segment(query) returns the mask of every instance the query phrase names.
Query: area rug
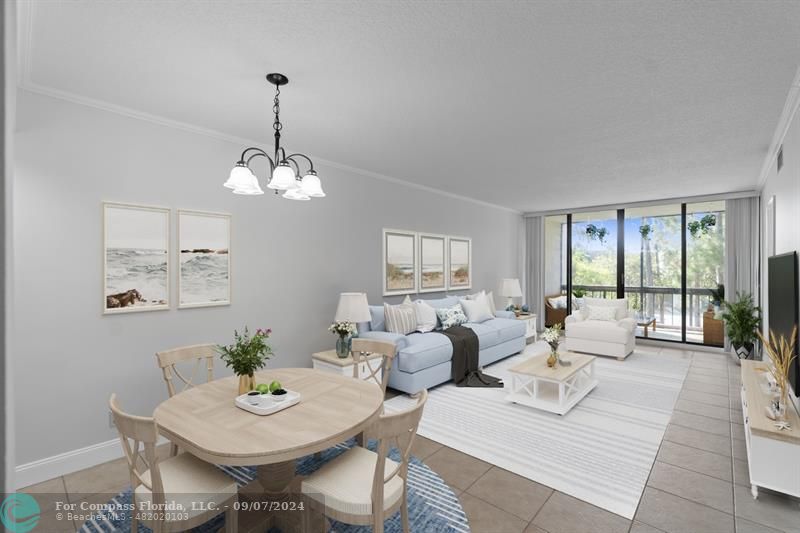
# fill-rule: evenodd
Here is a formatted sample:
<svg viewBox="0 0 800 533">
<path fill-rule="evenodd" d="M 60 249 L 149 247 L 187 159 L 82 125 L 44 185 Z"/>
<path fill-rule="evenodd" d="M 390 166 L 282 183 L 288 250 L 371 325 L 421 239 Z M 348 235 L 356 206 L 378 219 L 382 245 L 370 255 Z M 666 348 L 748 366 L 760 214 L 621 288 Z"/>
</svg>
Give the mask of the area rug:
<svg viewBox="0 0 800 533">
<path fill-rule="evenodd" d="M 511 403 L 505 399 L 508 389 L 485 389 L 459 388 L 450 383 L 430 389 L 418 434 L 627 518 L 633 518 L 691 360 L 677 355 L 662 355 L 636 351 L 624 361 L 598 357 L 594 365 L 598 386 L 566 415 L 562 416 Z M 512 379 L 507 370 L 527 358 L 548 351 L 547 345 L 540 342 L 528 346 L 523 353 L 487 367 L 487 372 L 503 379 L 508 388 Z M 387 411 L 404 410 L 416 401 L 402 394 L 386 402 Z"/>
<path fill-rule="evenodd" d="M 465 533 L 470 531 L 467 518 L 456 495 L 445 482 L 419 459 L 412 457 L 409 463 L 408 480 L 408 498 L 410 530 L 437 533 L 461 532 Z M 124 511 L 117 511 L 127 507 L 131 501 L 131 489 L 119 493 L 107 503 L 107 512 L 95 513 L 108 518 L 88 521 L 81 527 L 80 532 L 117 532 L 130 533 L 130 519 Z M 298 461 L 297 474 L 308 475 L 353 445 L 353 440 L 322 452 L 320 459 L 313 456 L 305 457 Z M 240 487 L 255 479 L 255 467 L 219 467 L 236 481 Z M 338 533 L 367 533 L 371 531 L 371 526 L 353 526 L 333 521 L 331 531 Z M 220 515 L 192 531 L 199 533 L 209 533 L 216 532 L 224 526 L 224 515 Z M 399 512 L 385 522 L 385 532 L 390 533 L 401 533 L 402 529 Z M 399 455 L 395 449 L 388 456 L 399 461 Z M 139 524 L 138 533 L 145 533 L 151 530 Z M 281 533 L 276 528 L 268 533 Z M 374 449 L 374 442 L 369 446 Z"/>
</svg>

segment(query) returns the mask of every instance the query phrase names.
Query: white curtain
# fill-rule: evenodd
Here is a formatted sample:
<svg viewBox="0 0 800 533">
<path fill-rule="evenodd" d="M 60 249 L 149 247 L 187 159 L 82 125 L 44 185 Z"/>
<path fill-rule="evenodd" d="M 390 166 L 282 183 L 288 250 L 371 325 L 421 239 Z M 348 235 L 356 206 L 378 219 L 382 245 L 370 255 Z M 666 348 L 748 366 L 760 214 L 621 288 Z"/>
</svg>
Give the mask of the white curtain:
<svg viewBox="0 0 800 533">
<path fill-rule="evenodd" d="M 525 230 L 526 238 L 524 271 L 525 281 L 525 300 L 532 312 L 537 315 L 537 330 L 541 331 L 544 326 L 544 299 L 545 295 L 544 248 L 545 237 L 544 226 L 544 216 L 527 217 Z"/>
<path fill-rule="evenodd" d="M 737 292 L 752 294 L 755 304 L 759 305 L 759 263 L 760 257 L 759 222 L 759 197 L 726 200 L 726 271 L 725 294 L 726 300 L 733 301 L 736 297 Z M 730 351 L 730 342 L 726 335 L 725 342 L 725 349 Z"/>
</svg>

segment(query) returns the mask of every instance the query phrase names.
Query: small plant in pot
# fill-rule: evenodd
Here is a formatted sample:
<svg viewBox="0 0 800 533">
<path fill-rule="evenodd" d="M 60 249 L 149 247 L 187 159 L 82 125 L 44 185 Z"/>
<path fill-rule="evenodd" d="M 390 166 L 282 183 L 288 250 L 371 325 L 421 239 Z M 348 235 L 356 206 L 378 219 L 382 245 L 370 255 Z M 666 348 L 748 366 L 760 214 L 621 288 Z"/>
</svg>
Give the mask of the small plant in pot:
<svg viewBox="0 0 800 533">
<path fill-rule="evenodd" d="M 753 358 L 757 334 L 761 324 L 761 311 L 759 307 L 755 306 L 751 294 L 747 293 L 737 293 L 737 298 L 735 302 L 724 302 L 722 315 L 726 328 L 726 333 L 730 340 L 738 359 L 749 359 Z"/>
<path fill-rule="evenodd" d="M 255 388 L 255 371 L 264 367 L 273 354 L 272 349 L 268 342 L 272 329 L 258 329 L 252 336 L 246 326 L 243 332 L 234 331 L 234 343 L 227 346 L 217 346 L 217 350 L 226 366 L 232 369 L 239 378 L 239 395 L 247 393 Z"/>
<path fill-rule="evenodd" d="M 718 284 L 716 289 L 708 289 L 711 295 L 710 302 L 714 312 L 714 318 L 718 320 L 721 318 L 721 306 L 725 296 L 725 288 L 724 284 Z"/>
</svg>

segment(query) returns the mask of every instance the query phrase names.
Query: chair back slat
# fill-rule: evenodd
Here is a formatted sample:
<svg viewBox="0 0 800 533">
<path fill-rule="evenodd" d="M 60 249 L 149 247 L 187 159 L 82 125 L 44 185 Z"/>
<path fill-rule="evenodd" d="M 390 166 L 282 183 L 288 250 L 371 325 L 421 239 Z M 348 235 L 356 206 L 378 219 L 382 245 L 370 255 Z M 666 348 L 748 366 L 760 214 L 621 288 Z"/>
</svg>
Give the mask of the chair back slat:
<svg viewBox="0 0 800 533">
<path fill-rule="evenodd" d="M 359 378 L 359 369 L 362 363 L 366 366 L 367 372 L 363 379 L 366 381 L 371 381 L 377 384 L 385 394 L 393 361 L 396 354 L 396 345 L 393 343 L 368 339 L 357 338 L 352 340 L 351 349 L 351 353 L 354 361 L 353 370 L 353 377 Z M 382 357 L 371 360 L 368 358 L 374 354 L 380 354 Z"/>
<path fill-rule="evenodd" d="M 163 503 L 163 485 L 161 477 L 155 448 L 158 438 L 158 430 L 153 418 L 131 415 L 122 411 L 115 394 L 111 394 L 109 405 L 118 432 L 125 457 L 128 464 L 133 489 L 140 485 L 147 487 L 153 494 L 153 502 L 158 503 Z M 144 474 L 149 471 L 149 482 Z"/>
<path fill-rule="evenodd" d="M 205 360 L 206 376 L 206 382 L 213 380 L 213 364 L 216 353 L 216 344 L 200 344 L 176 348 L 156 353 L 157 362 L 162 371 L 170 397 L 195 385 L 195 376 L 201 368 L 201 364 Z M 195 363 L 190 376 L 186 377 L 178 368 L 177 364 L 193 360 Z M 180 391 L 176 390 L 173 377 L 177 377 L 182 383 Z"/>
</svg>

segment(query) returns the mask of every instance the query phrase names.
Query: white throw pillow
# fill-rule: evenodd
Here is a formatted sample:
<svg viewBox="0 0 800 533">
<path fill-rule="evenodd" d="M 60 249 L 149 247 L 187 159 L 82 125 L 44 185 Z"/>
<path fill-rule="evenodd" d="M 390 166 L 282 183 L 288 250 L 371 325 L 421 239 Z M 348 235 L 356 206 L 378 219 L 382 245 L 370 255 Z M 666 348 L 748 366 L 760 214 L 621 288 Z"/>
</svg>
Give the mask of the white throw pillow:
<svg viewBox="0 0 800 533">
<path fill-rule="evenodd" d="M 616 317 L 617 311 L 614 307 L 606 306 L 597 306 L 587 305 L 586 308 L 588 311 L 588 320 L 613 321 L 617 321 Z"/>
<path fill-rule="evenodd" d="M 405 335 L 412 333 L 417 329 L 416 313 L 413 305 L 404 304 L 396 305 L 390 305 L 384 302 L 384 310 L 386 330 L 392 333 L 397 333 Z"/>
<path fill-rule="evenodd" d="M 415 312 L 417 324 L 416 332 L 424 333 L 432 331 L 436 328 L 437 322 L 437 318 L 436 311 L 433 307 L 423 300 L 416 300 L 413 304 Z"/>
<path fill-rule="evenodd" d="M 566 295 L 563 295 L 558 297 L 552 298 L 547 298 L 552 308 L 557 309 L 565 309 L 567 305 Z"/>
<path fill-rule="evenodd" d="M 479 292 L 465 297 L 466 300 L 471 300 L 475 301 L 484 300 L 490 312 L 491 317 L 495 317 L 497 312 L 492 291 L 487 294 L 485 290 L 482 290 Z"/>
<path fill-rule="evenodd" d="M 484 296 L 475 300 L 470 300 L 462 299 L 460 303 L 463 310 L 469 322 L 476 323 L 484 322 L 491 319 L 492 317 L 485 295 Z"/>
<path fill-rule="evenodd" d="M 489 309 L 493 317 L 496 317 L 497 313 L 496 304 L 495 306 L 494 296 L 492 290 L 485 295 L 486 296 L 486 300 L 489 307 Z"/>
</svg>

